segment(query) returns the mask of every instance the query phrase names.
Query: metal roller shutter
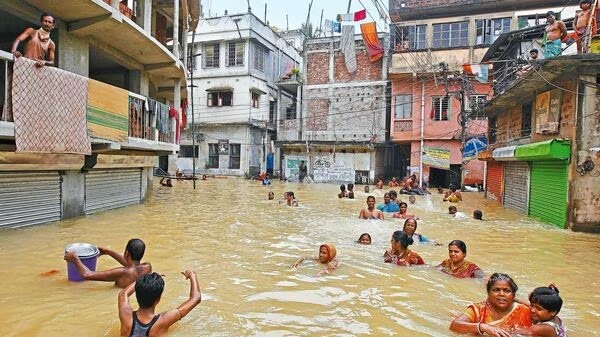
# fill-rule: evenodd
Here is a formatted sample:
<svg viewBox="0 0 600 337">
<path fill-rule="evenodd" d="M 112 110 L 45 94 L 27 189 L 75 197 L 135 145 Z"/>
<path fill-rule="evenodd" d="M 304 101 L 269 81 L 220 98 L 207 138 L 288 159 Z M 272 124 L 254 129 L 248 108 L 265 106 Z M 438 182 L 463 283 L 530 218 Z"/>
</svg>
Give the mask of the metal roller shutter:
<svg viewBox="0 0 600 337">
<path fill-rule="evenodd" d="M 61 220 L 61 184 L 60 175 L 56 172 L 37 172 L 35 173 L 0 173 L 0 227 L 18 227 L 38 224 Z"/>
<path fill-rule="evenodd" d="M 529 214 L 546 222 L 564 229 L 566 222 L 566 211 L 568 199 L 568 165 L 566 161 L 553 161 L 551 162 L 532 162 L 530 203 L 529 208 Z"/>
<path fill-rule="evenodd" d="M 504 191 L 503 204 L 507 207 L 515 209 L 526 214 L 527 214 L 528 210 L 529 178 L 529 166 L 528 162 L 507 162 L 504 166 Z"/>
<path fill-rule="evenodd" d="M 486 194 L 487 199 L 495 200 L 501 203 L 503 202 L 503 196 L 504 174 L 504 168 L 502 162 L 496 162 L 490 161 L 487 165 Z"/>
<path fill-rule="evenodd" d="M 99 211 L 117 208 L 141 203 L 141 169 L 127 169 L 125 170 L 97 170 L 89 171 L 86 175 L 85 181 L 86 185 L 86 214 L 92 214 Z"/>
</svg>

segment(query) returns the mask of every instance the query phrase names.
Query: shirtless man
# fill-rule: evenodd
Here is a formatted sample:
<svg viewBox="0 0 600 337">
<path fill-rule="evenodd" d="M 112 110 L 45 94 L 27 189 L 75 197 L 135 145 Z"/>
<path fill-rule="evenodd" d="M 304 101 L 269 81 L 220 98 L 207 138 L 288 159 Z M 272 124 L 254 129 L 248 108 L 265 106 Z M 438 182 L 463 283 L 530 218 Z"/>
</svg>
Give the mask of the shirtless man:
<svg viewBox="0 0 600 337">
<path fill-rule="evenodd" d="M 50 38 L 50 32 L 54 27 L 54 18 L 47 14 L 42 14 L 40 19 L 42 27 L 37 30 L 33 28 L 28 28 L 15 39 L 12 46 L 11 53 L 17 58 L 22 56 L 36 61 L 36 66 L 40 67 L 45 66 L 54 66 L 55 48 L 55 44 Z M 17 50 L 18 47 L 21 41 L 27 40 L 29 39 L 25 45 L 23 55 Z"/>
<path fill-rule="evenodd" d="M 84 265 L 76 254 L 72 252 L 65 252 L 64 257 L 66 261 L 74 263 L 82 277 L 86 280 L 113 282 L 118 288 L 124 288 L 135 282 L 138 277 L 151 272 L 153 267 L 148 263 L 140 263 L 145 251 L 145 245 L 143 241 L 139 239 L 131 239 L 127 244 L 123 255 L 120 254 L 107 248 L 99 247 L 100 255 L 109 255 L 123 266 L 101 271 L 91 271 L 88 267 Z"/>
<path fill-rule="evenodd" d="M 462 195 L 460 191 L 457 191 L 457 189 L 451 186 L 447 192 L 446 190 L 443 201 L 447 201 L 454 202 L 462 201 Z"/>
<path fill-rule="evenodd" d="M 553 11 L 549 11 L 546 16 L 547 20 L 547 26 L 545 27 L 546 35 L 545 54 L 545 58 L 549 58 L 557 56 L 562 52 L 562 39 L 567 36 L 567 30 L 565 25 L 563 21 L 557 20 L 555 18 L 555 14 Z"/>
<path fill-rule="evenodd" d="M 588 27 L 590 18 L 594 20 L 592 13 L 593 13 L 592 6 L 592 0 L 580 0 L 580 10 L 576 11 L 573 24 L 575 31 L 573 34 L 576 42 L 578 55 L 585 51 L 586 53 L 587 46 L 584 46 L 584 38 L 587 34 Z M 592 22 L 591 27 L 591 34 L 593 37 L 596 33 L 597 29 L 595 22 Z"/>
<path fill-rule="evenodd" d="M 367 202 L 367 208 L 363 208 L 359 214 L 359 219 L 379 219 L 383 220 L 384 218 L 383 212 L 382 212 L 375 208 L 375 197 L 373 196 L 368 196 L 367 199 L 366 204 Z"/>
</svg>

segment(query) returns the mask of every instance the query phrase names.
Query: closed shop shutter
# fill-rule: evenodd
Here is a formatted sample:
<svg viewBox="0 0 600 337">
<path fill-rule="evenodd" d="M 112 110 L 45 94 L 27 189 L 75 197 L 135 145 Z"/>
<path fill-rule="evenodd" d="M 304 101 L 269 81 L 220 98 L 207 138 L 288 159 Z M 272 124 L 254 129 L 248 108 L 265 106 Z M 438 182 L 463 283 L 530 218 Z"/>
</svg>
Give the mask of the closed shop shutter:
<svg viewBox="0 0 600 337">
<path fill-rule="evenodd" d="M 86 175 L 85 181 L 86 187 L 86 214 L 92 214 L 99 211 L 117 208 L 141 203 L 141 169 L 127 169 L 125 170 L 97 170 L 89 171 Z"/>
<path fill-rule="evenodd" d="M 532 162 L 531 175 L 531 186 L 530 197 L 529 214 L 546 222 L 564 229 L 566 222 L 566 211 L 568 199 L 568 166 L 567 161 L 553 161 L 551 162 Z"/>
<path fill-rule="evenodd" d="M 61 183 L 59 174 L 56 172 L 37 172 L 35 173 L 0 173 L 0 227 L 16 227 L 32 225 L 61 220 Z"/>
<path fill-rule="evenodd" d="M 529 174 L 529 166 L 528 162 L 506 162 L 504 166 L 504 187 L 503 204 L 507 207 L 514 209 L 526 214 L 528 210 Z"/>
<path fill-rule="evenodd" d="M 486 198 L 488 199 L 495 200 L 501 203 L 504 201 L 502 196 L 503 192 L 504 176 L 504 168 L 502 162 L 489 161 L 487 164 L 486 193 Z"/>
</svg>

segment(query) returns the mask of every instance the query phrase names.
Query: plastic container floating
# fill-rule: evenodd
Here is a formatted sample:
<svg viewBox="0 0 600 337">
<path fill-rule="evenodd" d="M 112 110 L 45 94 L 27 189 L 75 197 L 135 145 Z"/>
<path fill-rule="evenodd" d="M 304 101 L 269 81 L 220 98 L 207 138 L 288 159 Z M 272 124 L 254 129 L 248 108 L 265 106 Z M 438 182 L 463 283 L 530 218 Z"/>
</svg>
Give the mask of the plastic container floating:
<svg viewBox="0 0 600 337">
<path fill-rule="evenodd" d="M 81 262 L 91 270 L 95 271 L 96 268 L 97 258 L 100 254 L 99 250 L 96 246 L 86 243 L 73 243 L 65 246 L 65 252 L 69 251 L 74 253 L 80 258 Z M 67 262 L 68 279 L 69 281 L 78 282 L 84 281 L 83 277 L 79 272 L 75 264 L 71 262 Z"/>
</svg>

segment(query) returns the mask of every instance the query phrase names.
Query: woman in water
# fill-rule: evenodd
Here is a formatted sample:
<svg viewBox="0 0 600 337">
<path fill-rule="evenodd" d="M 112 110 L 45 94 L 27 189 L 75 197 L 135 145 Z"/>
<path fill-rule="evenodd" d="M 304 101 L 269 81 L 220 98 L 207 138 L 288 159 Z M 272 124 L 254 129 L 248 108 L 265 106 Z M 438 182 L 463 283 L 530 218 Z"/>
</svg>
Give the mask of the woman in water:
<svg viewBox="0 0 600 337">
<path fill-rule="evenodd" d="M 404 231 L 395 231 L 392 236 L 390 242 L 392 247 L 384 253 L 384 262 L 389 263 L 393 263 L 402 266 L 422 265 L 426 262 L 416 253 L 407 248 L 413 243 L 413 239 L 407 235 Z"/>
<path fill-rule="evenodd" d="M 485 278 L 485 273 L 475 264 L 464 259 L 467 253 L 466 244 L 460 240 L 453 240 L 448 244 L 449 257 L 437 266 L 437 269 L 447 274 L 460 278 Z"/>
<path fill-rule="evenodd" d="M 418 227 L 417 220 L 413 218 L 407 218 L 404 223 L 403 230 L 407 235 L 408 236 L 412 238 L 414 244 L 415 243 L 433 243 L 428 238 L 423 235 L 415 233 Z"/>
<path fill-rule="evenodd" d="M 310 260 L 317 261 L 322 264 L 326 264 L 327 268 L 319 272 L 318 275 L 325 273 L 330 273 L 339 266 L 339 264 L 336 258 L 336 249 L 334 245 L 329 243 L 325 243 L 320 246 L 319 251 L 319 255 L 314 257 L 301 257 L 296 260 L 291 266 L 291 268 L 296 268 L 305 260 Z"/>
<path fill-rule="evenodd" d="M 363 233 L 359 238 L 357 241 L 358 243 L 366 245 L 370 245 L 371 243 L 371 238 L 370 234 L 366 233 Z"/>
<path fill-rule="evenodd" d="M 466 312 L 453 320 L 450 326 L 450 330 L 458 333 L 485 334 L 496 337 L 510 337 L 514 331 L 522 328 L 526 328 L 532 325 L 530 309 L 527 306 L 516 302 L 515 298 L 518 287 L 511 277 L 505 274 L 499 273 L 493 273 L 489 279 L 486 285 L 488 296 L 485 301 L 469 305 Z"/>
</svg>

